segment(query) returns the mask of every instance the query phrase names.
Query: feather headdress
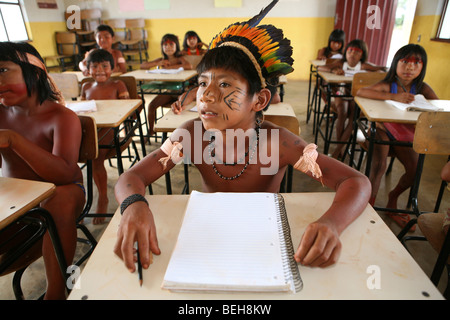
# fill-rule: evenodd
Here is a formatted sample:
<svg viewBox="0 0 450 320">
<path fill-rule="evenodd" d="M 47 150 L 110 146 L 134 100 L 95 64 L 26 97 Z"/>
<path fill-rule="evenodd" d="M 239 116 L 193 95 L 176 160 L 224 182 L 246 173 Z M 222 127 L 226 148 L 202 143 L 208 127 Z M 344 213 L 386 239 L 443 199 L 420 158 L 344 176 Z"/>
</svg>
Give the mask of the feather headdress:
<svg viewBox="0 0 450 320">
<path fill-rule="evenodd" d="M 283 31 L 271 25 L 262 25 L 258 26 L 259 23 L 279 0 L 274 0 L 256 16 L 245 22 L 235 23 L 229 26 L 213 38 L 208 49 L 212 49 L 223 46 L 232 46 L 241 49 L 250 59 L 258 72 L 262 88 L 266 87 L 266 80 L 276 79 L 281 75 L 287 74 L 293 71 L 292 48 L 288 39 L 284 38 Z"/>
</svg>

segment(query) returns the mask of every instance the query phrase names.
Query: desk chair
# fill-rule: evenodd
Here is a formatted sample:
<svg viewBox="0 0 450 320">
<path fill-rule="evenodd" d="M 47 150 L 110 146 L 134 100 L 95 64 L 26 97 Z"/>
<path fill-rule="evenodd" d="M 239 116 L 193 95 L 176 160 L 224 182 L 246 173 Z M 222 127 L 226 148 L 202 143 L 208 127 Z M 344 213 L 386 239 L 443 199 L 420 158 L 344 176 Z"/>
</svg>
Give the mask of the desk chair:
<svg viewBox="0 0 450 320">
<path fill-rule="evenodd" d="M 365 73 L 359 73 L 355 74 L 353 79 L 351 93 L 352 97 L 356 97 L 359 90 L 360 89 L 377 83 L 385 78 L 386 74 L 385 72 L 367 72 Z M 355 169 L 360 170 L 365 152 L 367 151 L 367 146 L 363 143 L 359 143 L 361 148 L 360 152 L 361 152 L 359 160 L 357 165 Z M 355 122 L 361 124 L 365 120 L 360 118 L 359 117 L 359 112 L 355 112 Z M 394 159 L 392 158 L 388 169 L 386 175 L 391 171 Z M 352 165 L 354 155 L 351 155 L 350 160 L 350 165 Z M 358 125 L 355 125 L 355 134 L 357 129 Z M 356 136 L 354 136 L 354 140 L 356 143 Z M 368 127 L 365 124 L 364 127 Z"/>
<path fill-rule="evenodd" d="M 122 51 L 123 55 L 128 58 L 127 63 L 132 70 L 132 65 L 139 65 L 148 60 L 148 43 L 147 39 L 148 35 L 147 31 L 145 28 L 145 21 L 142 17 L 138 19 L 126 19 L 125 23 L 127 31 L 127 38 L 119 43 L 125 47 Z M 134 58 L 134 57 L 138 56 L 138 59 Z"/>
<path fill-rule="evenodd" d="M 94 216 L 89 214 L 93 200 L 93 166 L 92 162 L 98 157 L 98 143 L 97 128 L 95 120 L 88 116 L 79 115 L 79 117 L 82 129 L 82 138 L 78 162 L 83 163 L 86 169 L 86 178 L 85 182 L 86 196 L 86 202 L 83 210 L 76 222 L 77 228 L 84 233 L 85 238 L 78 238 L 78 241 L 89 246 L 88 251 L 77 261 L 73 264 L 80 266 L 91 254 L 98 243 L 87 228 L 83 223 L 83 219 L 87 217 L 92 217 Z M 109 217 L 113 215 L 105 215 Z M 97 213 L 96 217 L 99 217 Z"/>
<path fill-rule="evenodd" d="M 264 115 L 264 119 L 273 123 L 279 126 L 287 129 L 299 137 L 301 131 L 298 119 L 295 117 L 290 116 L 270 115 Z M 293 170 L 293 166 L 289 165 L 280 186 L 280 192 L 288 192 L 288 193 L 292 192 Z"/>
<path fill-rule="evenodd" d="M 443 155 L 450 155 L 450 135 L 448 135 L 448 129 L 450 125 L 450 112 L 424 112 L 420 114 L 416 126 L 413 145 L 414 150 L 419 154 L 419 158 L 416 176 L 412 192 L 412 203 L 413 211 L 417 218 L 411 220 L 399 234 L 398 238 L 405 246 L 405 242 L 409 240 L 422 240 L 423 238 L 411 236 L 404 237 L 414 224 L 420 221 L 419 226 L 423 232 L 426 238 L 432 245 L 440 253 L 432 274 L 432 281 L 436 286 L 438 282 L 447 260 L 447 268 L 449 268 L 448 263 L 448 258 L 450 251 L 450 235 L 444 236 L 442 232 L 442 220 L 439 214 L 435 213 L 424 214 L 419 210 L 418 201 L 418 195 L 420 180 L 423 169 L 426 154 Z M 448 299 L 449 291 L 449 285 L 447 285 L 446 293 Z M 437 225 L 440 220 L 440 229 Z"/>
<path fill-rule="evenodd" d="M 79 45 L 76 33 L 72 32 L 55 32 L 55 38 L 57 53 L 57 55 L 44 57 L 45 64 L 48 70 L 56 70 L 65 71 L 69 69 L 75 70 L 77 67 L 80 60 L 79 57 L 80 52 Z M 48 60 L 57 60 L 57 66 L 52 66 L 48 64 Z"/>
<path fill-rule="evenodd" d="M 121 80 L 126 85 L 131 99 L 142 99 L 143 103 L 138 110 L 139 112 L 143 109 L 145 104 L 145 100 L 138 94 L 136 81 L 134 77 L 124 76 L 118 77 L 111 77 L 112 80 Z M 122 144 L 120 150 L 122 152 L 126 149 L 128 149 L 128 155 L 126 156 L 129 160 L 133 159 L 131 166 L 133 166 L 136 162 L 140 160 L 140 156 L 135 143 L 131 137 L 127 139 L 126 143 Z M 132 126 L 129 122 L 125 122 L 120 131 L 124 132 L 126 138 L 130 133 L 129 131 Z M 110 160 L 116 156 L 116 148 L 111 148 L 107 155 L 106 159 Z M 87 82 L 91 82 L 95 80 L 89 77 L 82 80 L 81 85 L 82 86 Z M 129 149 L 130 143 L 136 155 L 133 157 Z M 129 120 L 133 122 L 136 120 Z"/>
<path fill-rule="evenodd" d="M 80 94 L 80 89 L 78 81 L 76 74 L 70 73 L 49 73 L 62 93 L 63 96 L 66 101 L 74 100 L 73 101 L 77 100 Z"/>
<path fill-rule="evenodd" d="M 124 18 L 117 18 L 115 19 L 110 19 L 107 21 L 107 25 L 108 25 L 113 29 L 114 33 L 114 39 L 113 48 L 114 46 L 116 50 L 117 49 L 122 51 L 124 49 L 122 45 L 121 46 L 121 42 L 126 40 L 127 38 L 127 30 L 125 20 Z"/>
</svg>

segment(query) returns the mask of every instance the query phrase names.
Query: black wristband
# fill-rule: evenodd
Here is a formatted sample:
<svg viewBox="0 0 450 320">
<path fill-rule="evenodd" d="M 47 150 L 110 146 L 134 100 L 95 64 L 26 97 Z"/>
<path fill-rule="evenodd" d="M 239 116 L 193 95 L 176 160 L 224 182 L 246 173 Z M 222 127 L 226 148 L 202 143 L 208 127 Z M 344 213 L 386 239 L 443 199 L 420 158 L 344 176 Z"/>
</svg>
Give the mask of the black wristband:
<svg viewBox="0 0 450 320">
<path fill-rule="evenodd" d="M 122 216 L 123 214 L 123 213 L 129 205 L 130 205 L 136 202 L 141 201 L 145 202 L 148 206 L 148 203 L 144 196 L 143 196 L 140 194 L 134 194 L 129 196 L 121 203 L 120 208 L 120 212 Z"/>
</svg>

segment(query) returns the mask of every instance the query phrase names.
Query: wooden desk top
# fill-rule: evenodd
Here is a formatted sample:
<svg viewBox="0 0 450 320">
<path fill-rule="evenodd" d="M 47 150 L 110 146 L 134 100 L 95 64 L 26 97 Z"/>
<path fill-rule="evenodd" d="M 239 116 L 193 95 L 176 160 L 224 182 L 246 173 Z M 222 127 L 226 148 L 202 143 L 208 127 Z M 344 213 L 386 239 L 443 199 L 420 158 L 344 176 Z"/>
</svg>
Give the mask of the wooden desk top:
<svg viewBox="0 0 450 320">
<path fill-rule="evenodd" d="M 37 206 L 41 202 L 51 196 L 55 190 L 55 185 L 51 183 L 19 179 L 3 177 L 0 177 L 0 230 L 11 223 L 29 210 Z"/>
<path fill-rule="evenodd" d="M 186 106 L 186 107 L 180 115 L 175 115 L 172 110 L 167 111 L 162 118 L 157 121 L 154 128 L 155 132 L 172 132 L 176 129 L 183 123 L 189 120 L 198 118 L 198 112 L 190 110 L 195 106 L 195 102 L 193 102 Z M 264 114 L 268 115 L 289 116 L 296 117 L 295 113 L 291 105 L 287 103 L 278 103 L 270 105 L 268 109 Z"/>
<path fill-rule="evenodd" d="M 138 81 L 155 81 L 178 82 L 183 82 L 188 80 L 196 76 L 197 74 L 196 70 L 184 70 L 177 73 L 172 74 L 154 73 L 149 73 L 144 70 L 135 70 L 121 75 L 124 76 L 130 76 L 134 77 Z"/>
<path fill-rule="evenodd" d="M 333 84 L 341 84 L 339 83 L 351 84 L 353 81 L 353 76 L 337 75 L 333 73 L 330 72 L 318 71 L 318 75 L 322 78 L 328 83 Z"/>
<path fill-rule="evenodd" d="M 118 226 L 121 216 L 117 211 L 102 236 L 79 279 L 80 288 L 71 292 L 69 299 L 73 300 L 88 299 L 126 299 L 185 300 L 208 299 L 212 300 L 269 299 L 273 300 L 326 299 L 444 299 L 440 293 L 372 207 L 368 206 L 362 214 L 340 235 L 343 247 L 340 259 L 334 266 L 325 269 L 304 267 L 298 267 L 304 284 L 302 291 L 296 294 L 222 293 L 209 294 L 191 293 L 174 293 L 161 289 L 162 281 L 182 223 L 184 212 L 188 199 L 187 195 L 155 195 L 147 197 L 155 219 L 161 255 L 153 257 L 153 263 L 148 270 L 143 270 L 143 287 L 139 286 L 137 272 L 131 274 L 125 267 L 122 261 L 113 252 Z M 331 204 L 334 198 L 334 193 L 297 193 L 283 194 L 295 249 L 298 245 L 306 226 L 322 215 Z M 377 267 L 380 273 L 380 289 L 368 287 Z M 430 296 L 425 298 L 424 292 Z"/>
<path fill-rule="evenodd" d="M 137 109 L 142 103 L 142 99 L 116 99 L 114 100 L 95 100 L 97 111 L 84 113 L 83 115 L 89 116 L 94 118 L 98 128 L 106 128 L 117 127 Z M 76 101 L 71 103 L 76 104 Z M 83 102 L 82 100 L 77 102 Z"/>
<path fill-rule="evenodd" d="M 315 67 L 322 66 L 326 64 L 326 60 L 318 60 L 314 59 L 316 60 L 311 60 L 309 61 L 311 65 L 313 65 Z"/>
<path fill-rule="evenodd" d="M 416 123 L 421 112 L 409 111 L 400 110 L 383 100 L 377 100 L 358 97 L 353 98 L 369 121 L 378 122 L 386 122 L 405 123 L 414 124 Z M 429 100 L 431 104 L 438 105 L 444 108 L 443 112 L 444 111 L 450 112 L 450 101 L 440 100 Z"/>
</svg>

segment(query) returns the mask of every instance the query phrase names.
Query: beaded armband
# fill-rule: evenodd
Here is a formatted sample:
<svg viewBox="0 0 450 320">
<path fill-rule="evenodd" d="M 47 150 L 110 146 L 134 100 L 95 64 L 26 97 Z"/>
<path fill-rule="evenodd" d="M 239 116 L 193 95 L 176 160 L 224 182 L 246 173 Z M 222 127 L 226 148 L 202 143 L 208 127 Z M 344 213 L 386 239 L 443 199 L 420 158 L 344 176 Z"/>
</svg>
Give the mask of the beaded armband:
<svg viewBox="0 0 450 320">
<path fill-rule="evenodd" d="M 145 202 L 148 206 L 148 202 L 145 198 L 145 197 L 140 194 L 134 194 L 129 196 L 121 203 L 120 208 L 120 212 L 122 216 L 123 214 L 123 213 L 127 208 L 130 205 L 136 202 L 140 201 Z"/>
</svg>

